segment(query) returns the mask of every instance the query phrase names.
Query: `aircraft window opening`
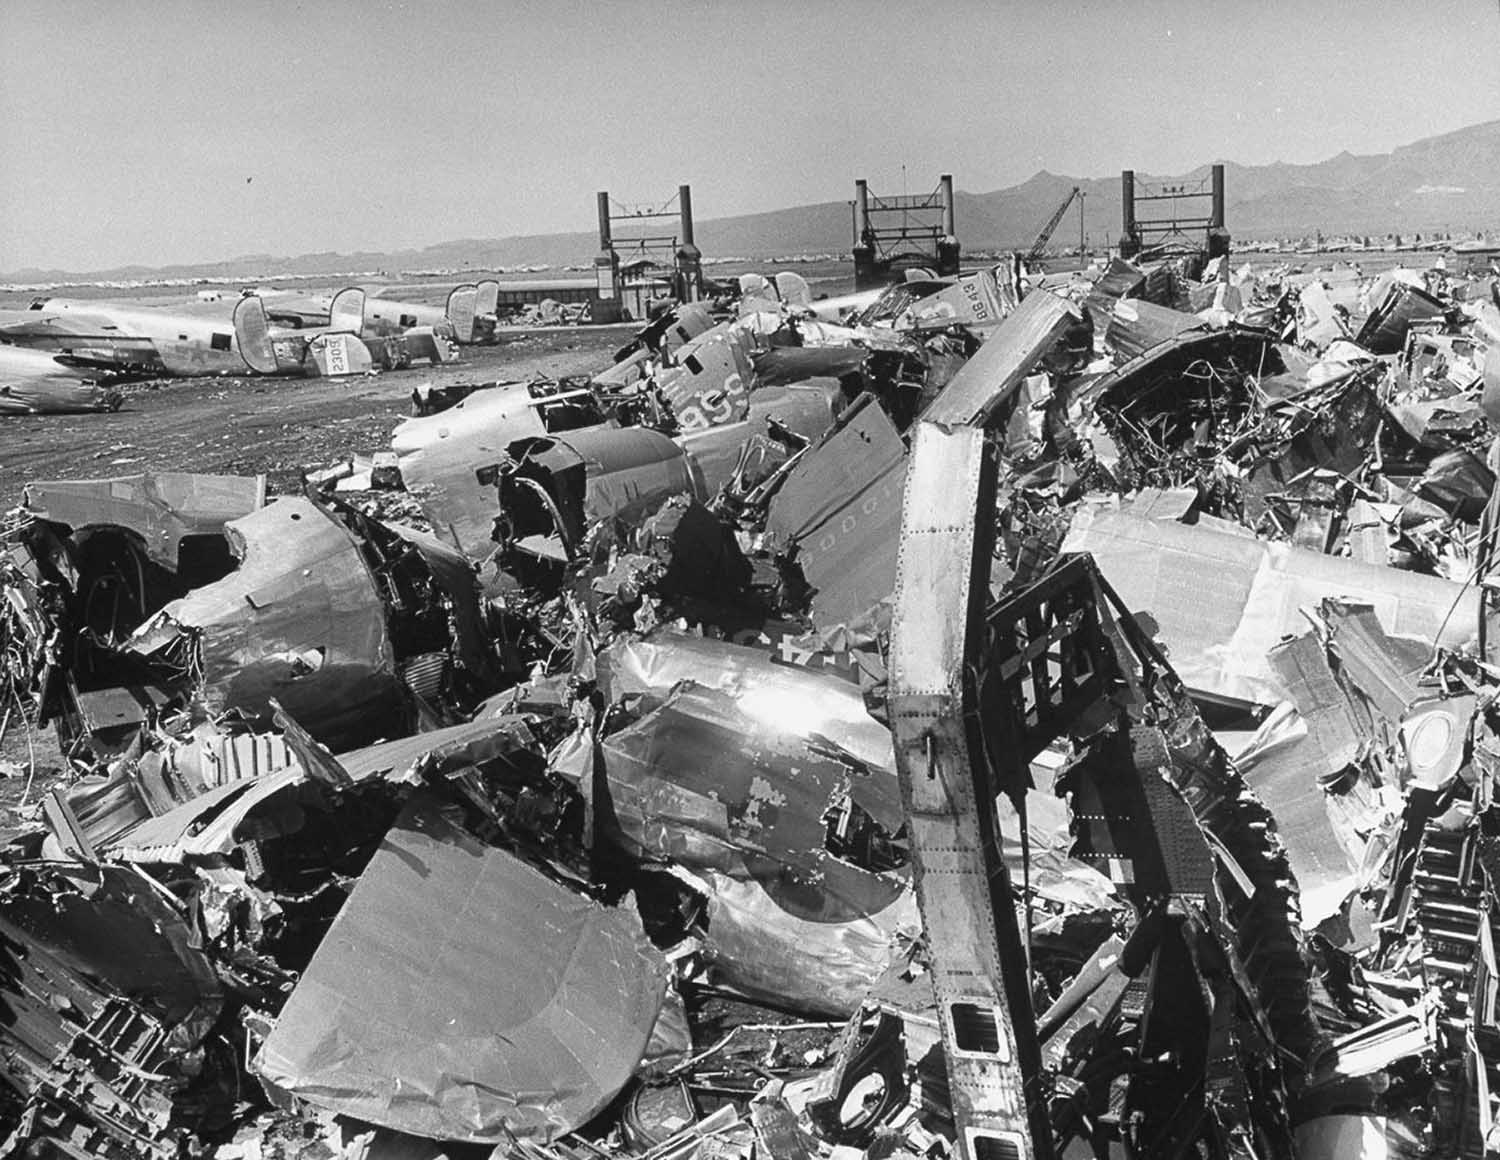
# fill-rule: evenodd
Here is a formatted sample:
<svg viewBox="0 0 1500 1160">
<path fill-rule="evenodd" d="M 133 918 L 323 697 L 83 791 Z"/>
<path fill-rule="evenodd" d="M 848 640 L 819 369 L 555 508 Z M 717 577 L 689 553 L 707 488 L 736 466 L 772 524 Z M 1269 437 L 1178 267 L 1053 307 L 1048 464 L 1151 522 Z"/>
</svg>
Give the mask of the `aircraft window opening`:
<svg viewBox="0 0 1500 1160">
<path fill-rule="evenodd" d="M 1017 1143 L 1009 1138 L 977 1133 L 972 1137 L 973 1149 L 976 1160 L 1022 1160 L 1023 1153 Z"/>
<path fill-rule="evenodd" d="M 1001 1035 L 997 1015 L 993 1009 L 970 1002 L 954 1002 L 950 1009 L 958 1050 L 995 1055 L 1001 1053 Z"/>
<path fill-rule="evenodd" d="M 211 349 L 222 351 L 227 351 L 231 349 L 231 335 L 224 333 L 213 333 L 211 340 Z"/>
</svg>

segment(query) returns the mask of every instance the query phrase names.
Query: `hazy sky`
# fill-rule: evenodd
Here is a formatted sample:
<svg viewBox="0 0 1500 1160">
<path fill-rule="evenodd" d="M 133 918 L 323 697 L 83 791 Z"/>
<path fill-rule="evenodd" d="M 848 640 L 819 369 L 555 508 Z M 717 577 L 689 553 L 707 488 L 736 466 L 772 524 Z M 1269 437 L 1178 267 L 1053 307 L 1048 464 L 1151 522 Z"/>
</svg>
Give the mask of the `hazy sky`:
<svg viewBox="0 0 1500 1160">
<path fill-rule="evenodd" d="M 30 266 L 88 269 L 327 250 L 395 249 L 453 239 L 593 228 L 595 189 L 628 201 L 662 201 L 690 181 L 699 219 L 851 197 L 853 178 L 866 175 L 878 192 L 900 192 L 903 163 L 915 193 L 951 170 L 960 189 L 981 193 L 1015 183 L 1040 170 L 1099 177 L 1126 167 L 1171 174 L 1211 160 L 1314 162 L 1345 149 L 1372 153 L 1500 115 L 1500 4 L 1495 0 L 1175 0 L 1085 3 L 1062 0 L 675 0 L 381 2 L 377 1 L 0 0 L 0 272 Z"/>
</svg>

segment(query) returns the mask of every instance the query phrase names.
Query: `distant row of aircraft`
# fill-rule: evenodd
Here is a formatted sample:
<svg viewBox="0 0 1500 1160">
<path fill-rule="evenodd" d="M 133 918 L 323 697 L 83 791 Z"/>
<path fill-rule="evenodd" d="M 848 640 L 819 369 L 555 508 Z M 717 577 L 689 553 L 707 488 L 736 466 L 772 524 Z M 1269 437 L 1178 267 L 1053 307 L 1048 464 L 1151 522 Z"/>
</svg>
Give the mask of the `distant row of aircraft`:
<svg viewBox="0 0 1500 1160">
<path fill-rule="evenodd" d="M 81 390 L 103 376 L 179 376 L 273 374 L 338 375 L 457 359 L 457 346 L 495 341 L 500 283 L 488 280 L 452 288 L 443 307 L 388 299 L 351 286 L 331 295 L 286 300 L 247 293 L 235 302 L 228 318 L 223 304 L 198 304 L 170 310 L 125 302 L 41 297 L 22 310 L 0 310 L 0 414 L 64 410 L 102 410 L 118 405 L 119 394 L 103 389 Z"/>
</svg>

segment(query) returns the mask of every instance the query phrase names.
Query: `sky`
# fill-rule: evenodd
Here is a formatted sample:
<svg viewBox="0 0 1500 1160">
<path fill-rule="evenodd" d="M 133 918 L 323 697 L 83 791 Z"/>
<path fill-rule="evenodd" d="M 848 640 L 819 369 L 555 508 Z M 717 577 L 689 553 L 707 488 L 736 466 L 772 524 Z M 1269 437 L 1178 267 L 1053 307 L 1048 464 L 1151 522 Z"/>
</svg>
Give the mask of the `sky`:
<svg viewBox="0 0 1500 1160">
<path fill-rule="evenodd" d="M 596 189 L 629 203 L 663 202 L 688 181 L 699 220 L 851 197 L 856 176 L 889 193 L 927 191 L 947 171 L 961 190 L 984 192 L 1021 182 L 1037 171 L 1100 177 L 1126 168 L 1171 175 L 1211 161 L 1313 163 L 1345 150 L 1370 154 L 1500 116 L 1500 0 L 1120 0 L 885 0 L 674 0 L 419 0 L 238 0 L 233 5 L 205 0 L 0 0 L 0 272 L 36 267 L 76 271 L 327 251 L 394 250 L 451 240 L 592 229 Z"/>
</svg>

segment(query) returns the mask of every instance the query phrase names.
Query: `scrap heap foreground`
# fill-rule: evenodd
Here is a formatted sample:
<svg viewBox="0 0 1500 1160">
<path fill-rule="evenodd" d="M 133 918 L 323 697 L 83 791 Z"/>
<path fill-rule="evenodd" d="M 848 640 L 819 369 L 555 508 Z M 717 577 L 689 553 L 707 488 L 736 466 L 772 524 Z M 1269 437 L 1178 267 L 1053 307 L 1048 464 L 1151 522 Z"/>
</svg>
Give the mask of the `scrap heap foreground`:
<svg viewBox="0 0 1500 1160">
<path fill-rule="evenodd" d="M 1254 270 L 1196 254 L 1040 276 L 1013 262 L 958 275 L 922 273 L 847 301 L 816 300 L 799 275 L 742 276 L 735 293 L 682 304 L 653 320 L 594 375 L 418 389 L 387 450 L 305 470 L 298 494 L 271 495 L 265 479 L 171 472 L 31 482 L 0 528 L 0 739 L 57 740 L 65 774 L 34 787 L 35 758 L 3 767 L 27 784 L 0 846 L 0 1156 L 801 1160 L 1482 1156 L 1500 1146 L 1496 877 L 1500 870 L 1500 669 L 1493 654 L 1500 413 L 1500 290 L 1494 274 L 1451 280 L 1444 270 Z M 272 369 L 291 356 L 256 315 L 239 328 Z M 459 295 L 469 337 L 493 293 Z"/>
</svg>

